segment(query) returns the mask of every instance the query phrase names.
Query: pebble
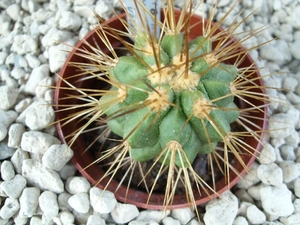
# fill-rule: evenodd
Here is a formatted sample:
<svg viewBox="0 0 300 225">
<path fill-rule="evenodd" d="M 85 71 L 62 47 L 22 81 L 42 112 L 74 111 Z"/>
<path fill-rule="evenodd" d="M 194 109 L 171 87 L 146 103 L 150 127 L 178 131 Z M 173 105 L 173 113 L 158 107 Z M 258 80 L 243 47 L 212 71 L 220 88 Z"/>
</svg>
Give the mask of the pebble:
<svg viewBox="0 0 300 225">
<path fill-rule="evenodd" d="M 292 132 L 294 127 L 294 124 L 291 117 L 287 114 L 281 113 L 277 114 L 274 114 L 269 120 L 268 130 L 268 134 L 271 138 L 275 138 L 279 137 L 284 138 L 288 137 Z"/>
<path fill-rule="evenodd" d="M 73 165 L 75 164 L 70 163 L 68 164 L 67 164 L 59 171 L 60 177 L 64 180 L 66 180 L 71 177 L 75 176 L 76 172 L 77 172 L 77 168 Z M 65 185 L 66 187 L 66 184 Z"/>
<path fill-rule="evenodd" d="M 251 225 L 252 224 L 262 224 L 266 221 L 266 217 L 264 213 L 256 206 L 254 205 L 252 205 L 247 208 L 247 218 Z"/>
<path fill-rule="evenodd" d="M 18 4 L 13 4 L 9 5 L 6 9 L 6 12 L 11 19 L 15 21 L 17 21 L 19 19 L 20 15 L 20 5 Z"/>
<path fill-rule="evenodd" d="M 127 204 L 117 203 L 115 207 L 111 213 L 112 219 L 113 217 L 114 222 L 119 223 L 127 223 L 135 218 L 139 215 L 139 211 L 136 206 L 131 204 Z"/>
<path fill-rule="evenodd" d="M 152 210 L 143 210 L 145 211 L 141 211 L 136 219 L 138 221 L 154 221 L 158 223 L 164 218 L 170 215 L 170 211 L 168 210 L 164 211 Z"/>
<path fill-rule="evenodd" d="M 283 181 L 283 172 L 281 168 L 276 164 L 274 163 L 270 163 L 272 164 L 262 164 L 258 166 L 257 171 L 257 175 L 262 182 L 262 183 L 275 186 L 280 185 Z"/>
<path fill-rule="evenodd" d="M 151 220 L 145 221 L 134 220 L 129 223 L 127 224 L 130 225 L 160 225 L 156 222 Z"/>
<path fill-rule="evenodd" d="M 78 177 L 70 177 L 66 180 L 65 185 L 66 190 L 71 194 L 75 194 L 83 192 L 87 193 L 90 189 L 91 185 L 90 184 L 86 179 L 87 178 L 76 176 Z"/>
<path fill-rule="evenodd" d="M 41 155 L 45 153 L 48 149 L 51 146 L 55 144 L 60 144 L 60 141 L 55 137 L 49 134 L 44 133 L 39 131 L 27 131 L 22 135 L 21 146 L 22 150 L 33 153 L 41 154 Z"/>
<path fill-rule="evenodd" d="M 72 157 L 73 156 L 73 152 L 68 145 L 64 144 L 57 144 L 49 147 L 44 154 L 42 158 L 42 162 L 45 167 L 46 165 L 46 167 L 54 170 L 57 171 L 61 170 Z"/>
<path fill-rule="evenodd" d="M 28 180 L 28 183 L 32 184 L 38 187 L 42 190 L 47 190 L 52 191 L 56 193 L 62 193 L 64 190 L 64 185 L 57 172 L 48 168 L 44 167 L 41 163 L 32 159 L 27 159 L 23 161 L 22 171 L 22 175 Z"/>
<path fill-rule="evenodd" d="M 5 181 L 13 179 L 15 175 L 15 173 L 13 165 L 10 161 L 6 160 L 1 163 L 1 178 Z"/>
<path fill-rule="evenodd" d="M 24 151 L 20 148 L 18 148 L 14 153 L 11 158 L 11 161 L 17 174 L 21 174 L 22 172 L 22 165 L 24 160 L 29 158 L 28 152 Z"/>
<path fill-rule="evenodd" d="M 35 101 L 28 107 L 26 111 L 25 124 L 32 130 L 41 130 L 45 128 L 50 124 L 54 122 L 55 116 L 54 110 L 52 106 L 49 103 L 42 99 L 38 99 L 40 100 Z"/>
<path fill-rule="evenodd" d="M 3 160 L 9 158 L 14 154 L 15 150 L 16 149 L 8 147 L 6 142 L 5 141 L 1 141 L 3 142 L 0 142 L 0 160 Z"/>
<path fill-rule="evenodd" d="M 106 225 L 105 220 L 100 217 L 101 216 L 94 215 L 90 215 L 88 218 L 86 225 Z"/>
<path fill-rule="evenodd" d="M 291 53 L 294 58 L 298 60 L 300 59 L 300 55 L 299 51 L 296 50 L 300 48 L 300 40 L 294 40 L 296 41 L 289 44 L 290 50 Z"/>
<path fill-rule="evenodd" d="M 266 142 L 263 146 L 263 147 L 259 155 L 259 159 L 258 159 L 261 164 L 267 164 L 275 162 L 276 158 L 276 156 L 274 148 L 271 144 L 267 143 Z"/>
<path fill-rule="evenodd" d="M 66 210 L 62 211 L 61 211 L 56 218 L 58 219 L 59 217 L 59 221 L 62 223 L 60 224 L 74 224 L 75 217 L 74 216 L 72 213 Z M 53 222 L 55 222 L 55 219 L 53 219 Z M 57 224 L 59 224 L 58 222 Z"/>
<path fill-rule="evenodd" d="M 20 200 L 20 212 L 19 212 L 22 217 L 29 218 L 36 214 L 37 207 L 39 202 L 38 201 L 40 193 L 40 189 L 36 187 L 28 187 L 24 189 L 21 196 L 20 197 L 19 202 Z"/>
<path fill-rule="evenodd" d="M 260 190 L 261 185 L 258 185 L 250 187 L 249 188 L 247 191 L 252 198 L 258 201 L 262 200 L 261 199 Z"/>
<path fill-rule="evenodd" d="M 79 193 L 72 195 L 68 200 L 68 204 L 75 210 L 80 213 L 87 213 L 89 210 L 90 206 L 89 195 L 86 193 Z"/>
<path fill-rule="evenodd" d="M 21 143 L 22 136 L 25 131 L 25 126 L 19 123 L 15 123 L 10 125 L 8 132 L 8 141 L 7 145 L 10 147 L 16 148 L 20 147 Z"/>
<path fill-rule="evenodd" d="M 298 177 L 300 176 L 300 163 L 296 163 L 292 161 L 283 161 L 279 163 L 279 165 L 283 172 L 283 181 L 286 183 L 288 183 L 294 180 Z"/>
<path fill-rule="evenodd" d="M 162 224 L 165 225 L 181 225 L 181 223 L 177 220 L 176 220 L 171 217 L 166 217 L 162 220 Z"/>
<path fill-rule="evenodd" d="M 12 86 L 4 85 L 5 86 L 0 86 L 0 109 L 7 110 L 9 110 L 16 102 L 16 100 L 18 96 L 18 89 Z"/>
<path fill-rule="evenodd" d="M 113 193 L 105 190 L 102 190 L 96 187 L 92 187 L 90 190 L 90 201 L 91 205 L 96 212 L 103 213 L 110 213 L 115 207 L 117 203 Z"/>
<path fill-rule="evenodd" d="M 280 153 L 282 158 L 286 161 L 294 161 L 296 158 L 295 151 L 294 153 L 294 148 L 292 146 L 285 144 L 281 146 L 280 149 Z"/>
<path fill-rule="evenodd" d="M 294 182 L 294 186 L 295 194 L 299 199 L 300 197 L 300 178 L 296 178 Z"/>
<path fill-rule="evenodd" d="M 62 210 L 72 211 L 72 208 L 69 206 L 68 201 L 68 199 L 72 196 L 69 193 L 65 192 L 61 193 L 58 196 L 58 201 L 59 209 Z"/>
<path fill-rule="evenodd" d="M 295 225 L 300 223 L 300 213 L 296 213 L 288 217 L 281 217 L 280 220 L 284 225 Z"/>
<path fill-rule="evenodd" d="M 267 185 L 261 187 L 260 191 L 262 206 L 263 210 L 267 213 L 271 215 L 283 217 L 291 215 L 293 213 L 294 209 L 292 201 L 292 194 L 285 184 L 281 184 L 275 187 Z"/>
<path fill-rule="evenodd" d="M 234 225 L 249 225 L 249 224 L 245 217 L 241 216 L 238 216 L 234 219 L 233 224 Z"/>
<path fill-rule="evenodd" d="M 187 224 L 191 219 L 195 217 L 195 214 L 191 208 L 178 208 L 180 209 L 176 209 L 172 210 L 171 215 L 172 217 L 176 219 L 182 224 Z"/>
<path fill-rule="evenodd" d="M 57 195 L 54 193 L 50 191 L 44 191 L 39 197 L 39 206 L 43 212 L 43 214 L 47 217 L 52 219 L 53 218 L 57 216 L 59 211 L 59 208 L 57 200 Z"/>
<path fill-rule="evenodd" d="M 15 215 L 18 211 L 20 207 L 20 205 L 17 199 L 6 198 L 6 199 L 3 206 L 1 208 L 0 213 L 0 217 L 5 220 L 8 219 L 9 219 Z"/>
<path fill-rule="evenodd" d="M 219 199 L 212 200 L 205 206 L 206 212 L 203 218 L 205 224 L 216 225 L 232 225 L 233 222 L 237 214 L 238 210 L 238 200 L 229 190 L 221 195 Z"/>
<path fill-rule="evenodd" d="M 27 181 L 22 175 L 18 174 L 16 174 L 14 178 L 10 180 L 6 181 L 3 181 L 0 186 L 0 188 L 9 198 L 16 199 L 20 196 L 23 190 L 26 186 L 27 185 Z"/>
<path fill-rule="evenodd" d="M 34 68 L 31 73 L 27 82 L 26 83 L 25 90 L 24 88 L 25 93 L 31 94 L 33 95 L 35 94 L 35 90 L 40 82 L 42 80 L 47 77 L 49 77 L 49 64 L 43 64 L 39 66 Z"/>
<path fill-rule="evenodd" d="M 65 30 L 76 31 L 79 29 L 82 24 L 81 18 L 76 14 L 72 12 L 68 11 L 64 11 L 61 15 L 61 17 L 58 22 L 58 25 L 59 29 Z"/>
</svg>

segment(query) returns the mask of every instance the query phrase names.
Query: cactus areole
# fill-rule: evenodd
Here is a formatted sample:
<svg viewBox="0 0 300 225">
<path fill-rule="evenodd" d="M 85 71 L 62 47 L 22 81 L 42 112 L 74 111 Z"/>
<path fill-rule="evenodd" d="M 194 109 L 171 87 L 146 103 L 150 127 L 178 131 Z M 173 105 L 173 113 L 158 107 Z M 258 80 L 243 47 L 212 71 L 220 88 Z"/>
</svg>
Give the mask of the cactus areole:
<svg viewBox="0 0 300 225">
<path fill-rule="evenodd" d="M 113 92 L 107 92 L 100 100 L 100 105 L 108 118 L 108 125 L 112 132 L 123 138 L 129 145 L 131 157 L 141 162 L 155 158 L 164 151 L 165 157 L 160 157 L 162 163 L 169 165 L 171 154 L 167 154 L 168 151 L 176 151 L 175 161 L 177 166 L 182 167 L 192 164 L 197 155 L 211 153 L 215 148 L 218 142 L 222 142 L 230 131 L 230 124 L 237 119 L 239 112 L 234 102 L 234 90 L 232 84 L 238 73 L 235 66 L 218 62 L 212 51 L 212 44 L 207 38 L 200 36 L 188 43 L 183 42 L 183 34 L 169 34 L 164 36 L 159 43 L 144 34 L 139 34 L 136 39 L 134 46 L 134 56 L 121 56 L 115 67 L 109 71 L 109 75 L 118 81 L 112 87 Z M 118 94 L 118 103 L 111 104 L 115 98 L 115 90 Z"/>
</svg>

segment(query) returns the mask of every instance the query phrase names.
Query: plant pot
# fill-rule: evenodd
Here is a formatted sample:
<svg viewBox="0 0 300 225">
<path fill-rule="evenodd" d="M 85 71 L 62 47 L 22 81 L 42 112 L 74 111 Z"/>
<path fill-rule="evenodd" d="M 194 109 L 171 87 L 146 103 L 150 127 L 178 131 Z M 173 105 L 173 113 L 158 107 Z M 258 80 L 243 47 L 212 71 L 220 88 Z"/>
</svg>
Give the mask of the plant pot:
<svg viewBox="0 0 300 225">
<path fill-rule="evenodd" d="M 90 88 L 95 86 L 95 80 L 91 79 L 80 79 L 85 75 L 82 75 L 77 67 L 71 65 L 70 62 L 87 63 L 88 60 L 80 56 L 80 49 L 85 49 L 90 50 L 92 46 L 98 46 L 105 53 L 109 52 L 107 48 L 97 35 L 97 27 L 86 35 L 84 39 L 78 42 L 75 47 L 70 53 L 60 73 L 60 77 L 56 86 L 55 97 L 57 127 L 58 134 L 62 142 L 67 143 L 70 141 L 70 134 L 79 127 L 78 121 L 73 121 L 65 124 L 60 120 L 77 111 L 76 108 L 67 111 L 59 110 L 64 104 L 78 104 L 77 99 L 69 99 L 66 97 L 75 93 L 75 91 L 68 89 L 69 85 L 64 80 L 79 88 Z M 153 193 L 148 202 L 148 193 L 134 188 L 127 189 L 127 186 L 119 185 L 117 181 L 113 179 L 109 182 L 109 177 L 104 178 L 100 184 L 98 180 L 104 175 L 104 171 L 94 164 L 95 159 L 88 151 L 84 152 L 87 146 L 82 136 L 79 136 L 71 147 L 74 151 L 73 162 L 82 175 L 88 179 L 93 184 L 103 189 L 108 182 L 107 190 L 114 192 L 116 198 L 120 201 L 133 204 L 138 207 L 152 209 L 164 209 L 163 203 L 165 195 Z M 235 161 L 232 165 L 238 173 L 239 176 L 232 171 L 230 173 L 230 183 L 224 177 L 216 181 L 216 194 L 209 190 L 206 192 L 202 191 L 201 195 L 195 190 L 195 201 L 198 206 L 214 198 L 230 188 L 237 183 L 241 176 L 247 172 L 239 162 Z M 252 104 L 262 106 L 257 112 L 256 117 L 252 119 L 252 123 L 260 127 L 262 131 L 266 130 L 266 110 L 265 103 L 258 99 L 250 98 L 245 101 L 239 101 L 240 107 L 245 108 L 249 107 L 249 102 Z M 250 167 L 261 147 L 260 140 L 252 137 L 245 137 L 244 141 L 255 150 L 252 154 L 242 154 L 242 158 L 247 167 Z M 257 93 L 264 94 L 263 84 L 258 71 L 255 67 L 253 61 L 247 53 L 240 66 L 243 67 L 253 66 L 256 72 L 252 74 L 253 82 L 257 84 Z M 190 30 L 190 39 L 193 39 L 201 34 L 202 28 L 202 20 L 199 16 L 193 15 L 191 19 L 190 23 L 195 25 Z M 185 193 L 181 195 L 175 195 L 172 206 L 166 207 L 170 209 L 192 206 L 187 201 Z M 100 25 L 104 26 L 108 25 L 112 28 L 125 31 L 124 25 L 120 22 L 119 18 L 125 18 L 125 13 L 106 21 Z M 121 43 L 110 35 L 109 40 L 113 47 L 117 48 L 121 46 Z M 236 59 L 228 59 L 228 63 L 234 63 Z M 181 11 L 175 11 L 177 17 Z M 237 42 L 233 37 L 230 42 Z M 106 85 L 100 82 L 96 85 Z M 219 32 L 223 29 L 219 28 L 216 32 Z M 241 45 L 239 50 L 244 51 Z"/>
</svg>

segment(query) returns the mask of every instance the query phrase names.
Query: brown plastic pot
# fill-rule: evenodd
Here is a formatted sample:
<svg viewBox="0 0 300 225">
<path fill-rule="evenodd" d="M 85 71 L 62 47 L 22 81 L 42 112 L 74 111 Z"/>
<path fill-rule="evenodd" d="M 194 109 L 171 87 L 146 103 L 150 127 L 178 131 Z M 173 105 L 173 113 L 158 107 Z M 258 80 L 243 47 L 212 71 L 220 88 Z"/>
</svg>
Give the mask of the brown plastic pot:
<svg viewBox="0 0 300 225">
<path fill-rule="evenodd" d="M 68 57 L 59 75 L 77 87 L 92 87 L 96 83 L 91 79 L 83 80 L 79 80 L 81 76 L 72 76 L 80 73 L 76 67 L 70 65 L 69 62 L 88 63 L 86 59 L 77 55 L 79 49 L 91 49 L 86 43 L 95 46 L 95 42 L 101 48 L 103 52 L 108 53 L 106 46 L 101 41 L 97 34 L 97 28 L 88 33 L 84 38 L 85 42 L 79 41 Z M 101 183 L 97 183 L 100 178 L 104 175 L 104 171 L 99 168 L 96 164 L 90 164 L 96 160 L 89 152 L 85 152 L 86 146 L 82 137 L 80 136 L 71 147 L 74 151 L 73 162 L 82 175 L 88 179 L 93 184 L 103 189 L 109 181 L 109 177 L 103 179 Z M 164 195 L 153 193 L 147 205 L 148 196 L 146 192 L 134 189 L 127 190 L 127 187 L 122 185 L 117 189 L 119 183 L 113 179 L 106 189 L 113 192 L 118 200 L 123 202 L 130 203 L 142 208 L 155 209 L 163 209 L 163 205 Z M 73 131 L 77 129 L 79 125 L 76 121 L 71 122 L 63 126 L 59 119 L 65 118 L 70 114 L 74 113 L 76 109 L 65 111 L 58 111 L 56 114 L 58 123 L 57 128 L 58 134 L 62 142 L 67 143 L 70 138 L 66 137 Z M 237 183 L 240 178 L 247 172 L 240 163 L 235 162 L 232 165 L 238 172 L 240 176 L 236 175 L 232 170 L 230 173 L 230 182 L 229 185 L 224 177 L 216 182 L 216 192 L 219 194 L 223 193 Z M 57 83 L 57 87 L 55 93 L 55 104 L 58 110 L 60 105 L 69 104 L 76 104 L 77 99 L 63 99 L 74 91 L 63 89 L 69 86 L 60 78 Z M 256 158 L 255 156 L 262 146 L 259 141 L 252 137 L 245 137 L 244 141 L 256 151 L 253 155 L 247 154 L 241 156 L 245 164 L 250 167 Z M 195 25 L 190 30 L 190 39 L 194 39 L 202 33 L 202 21 L 201 17 L 194 15 L 191 19 L 190 23 Z M 202 204 L 218 196 L 210 191 L 206 193 L 202 190 L 201 196 L 196 190 L 194 194 L 197 206 Z M 256 115 L 259 119 L 253 119 L 253 123 L 260 127 L 263 132 L 265 130 L 267 118 L 266 117 L 266 107 L 262 107 L 262 111 L 258 111 Z M 186 194 L 176 195 L 172 205 L 167 208 L 171 209 L 191 206 L 186 199 Z M 102 26 L 109 24 L 109 26 L 119 30 L 126 30 L 118 18 L 125 18 L 125 13 L 102 23 Z M 264 89 L 260 88 L 263 84 L 258 71 L 251 76 L 259 78 L 253 81 L 258 85 L 257 90 L 252 90 L 258 93 L 264 93 Z M 249 55 L 247 54 L 240 66 L 243 67 L 253 66 L 255 68 L 253 61 Z M 110 41 L 115 48 L 120 47 L 121 43 L 113 37 L 109 37 Z M 248 101 L 255 105 L 265 105 L 259 99 L 249 98 Z M 247 103 L 240 102 L 241 107 L 247 107 Z M 234 63 L 236 59 L 231 59 L 228 63 Z M 178 17 L 181 11 L 175 11 Z M 221 28 L 215 32 L 219 32 L 223 29 Z M 234 38 L 230 40 L 236 42 Z M 239 48 L 243 51 L 243 47 Z"/>
</svg>

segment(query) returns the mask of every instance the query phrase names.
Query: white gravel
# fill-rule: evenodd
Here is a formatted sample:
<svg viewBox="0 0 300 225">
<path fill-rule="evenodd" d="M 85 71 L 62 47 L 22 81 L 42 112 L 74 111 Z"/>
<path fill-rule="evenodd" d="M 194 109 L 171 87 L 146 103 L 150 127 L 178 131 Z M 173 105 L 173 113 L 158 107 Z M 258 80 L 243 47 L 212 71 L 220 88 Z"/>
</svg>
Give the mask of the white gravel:
<svg viewBox="0 0 300 225">
<path fill-rule="evenodd" d="M 265 139 L 261 155 L 251 168 L 250 172 L 229 192 L 223 194 L 221 199 L 216 199 L 200 207 L 202 222 L 197 221 L 195 212 L 188 208 L 163 212 L 154 210 L 139 210 L 133 205 L 117 202 L 112 193 L 95 188 L 84 178 L 79 175 L 70 160 L 73 154 L 72 150 L 60 142 L 56 135 L 54 126 L 47 126 L 54 121 L 54 111 L 50 105 L 53 98 L 53 91 L 46 87 L 55 84 L 56 79 L 55 75 L 59 70 L 67 56 L 66 50 L 71 49 L 60 43 L 73 45 L 89 31 L 97 22 L 93 14 L 92 9 L 106 19 L 113 15 L 112 7 L 119 5 L 118 0 L 0 0 L 0 161 L 1 178 L 0 183 L 0 224 L 61 225 L 81 224 L 96 225 L 122 224 L 137 225 L 179 224 L 198 225 L 223 225 L 227 224 L 242 225 L 252 224 L 273 225 L 291 225 L 300 224 L 300 121 L 299 117 L 300 99 L 300 68 L 299 64 L 300 54 L 300 2 L 296 0 L 242 0 L 223 23 L 229 25 L 234 17 L 244 9 L 240 15 L 240 19 L 256 9 L 253 16 L 238 31 L 246 31 L 266 25 L 270 26 L 261 33 L 249 39 L 245 44 L 247 48 L 268 40 L 273 37 L 279 38 L 250 53 L 261 69 L 261 75 L 274 74 L 265 78 L 265 85 L 278 88 L 266 91 L 273 101 L 269 107 L 269 132 Z M 220 18 L 227 11 L 232 0 L 220 0 L 216 18 Z M 201 15 L 207 15 L 208 10 L 215 1 L 207 0 L 203 8 L 205 12 L 196 11 Z M 182 0 L 176 0 L 178 6 L 182 5 Z"/>
</svg>

